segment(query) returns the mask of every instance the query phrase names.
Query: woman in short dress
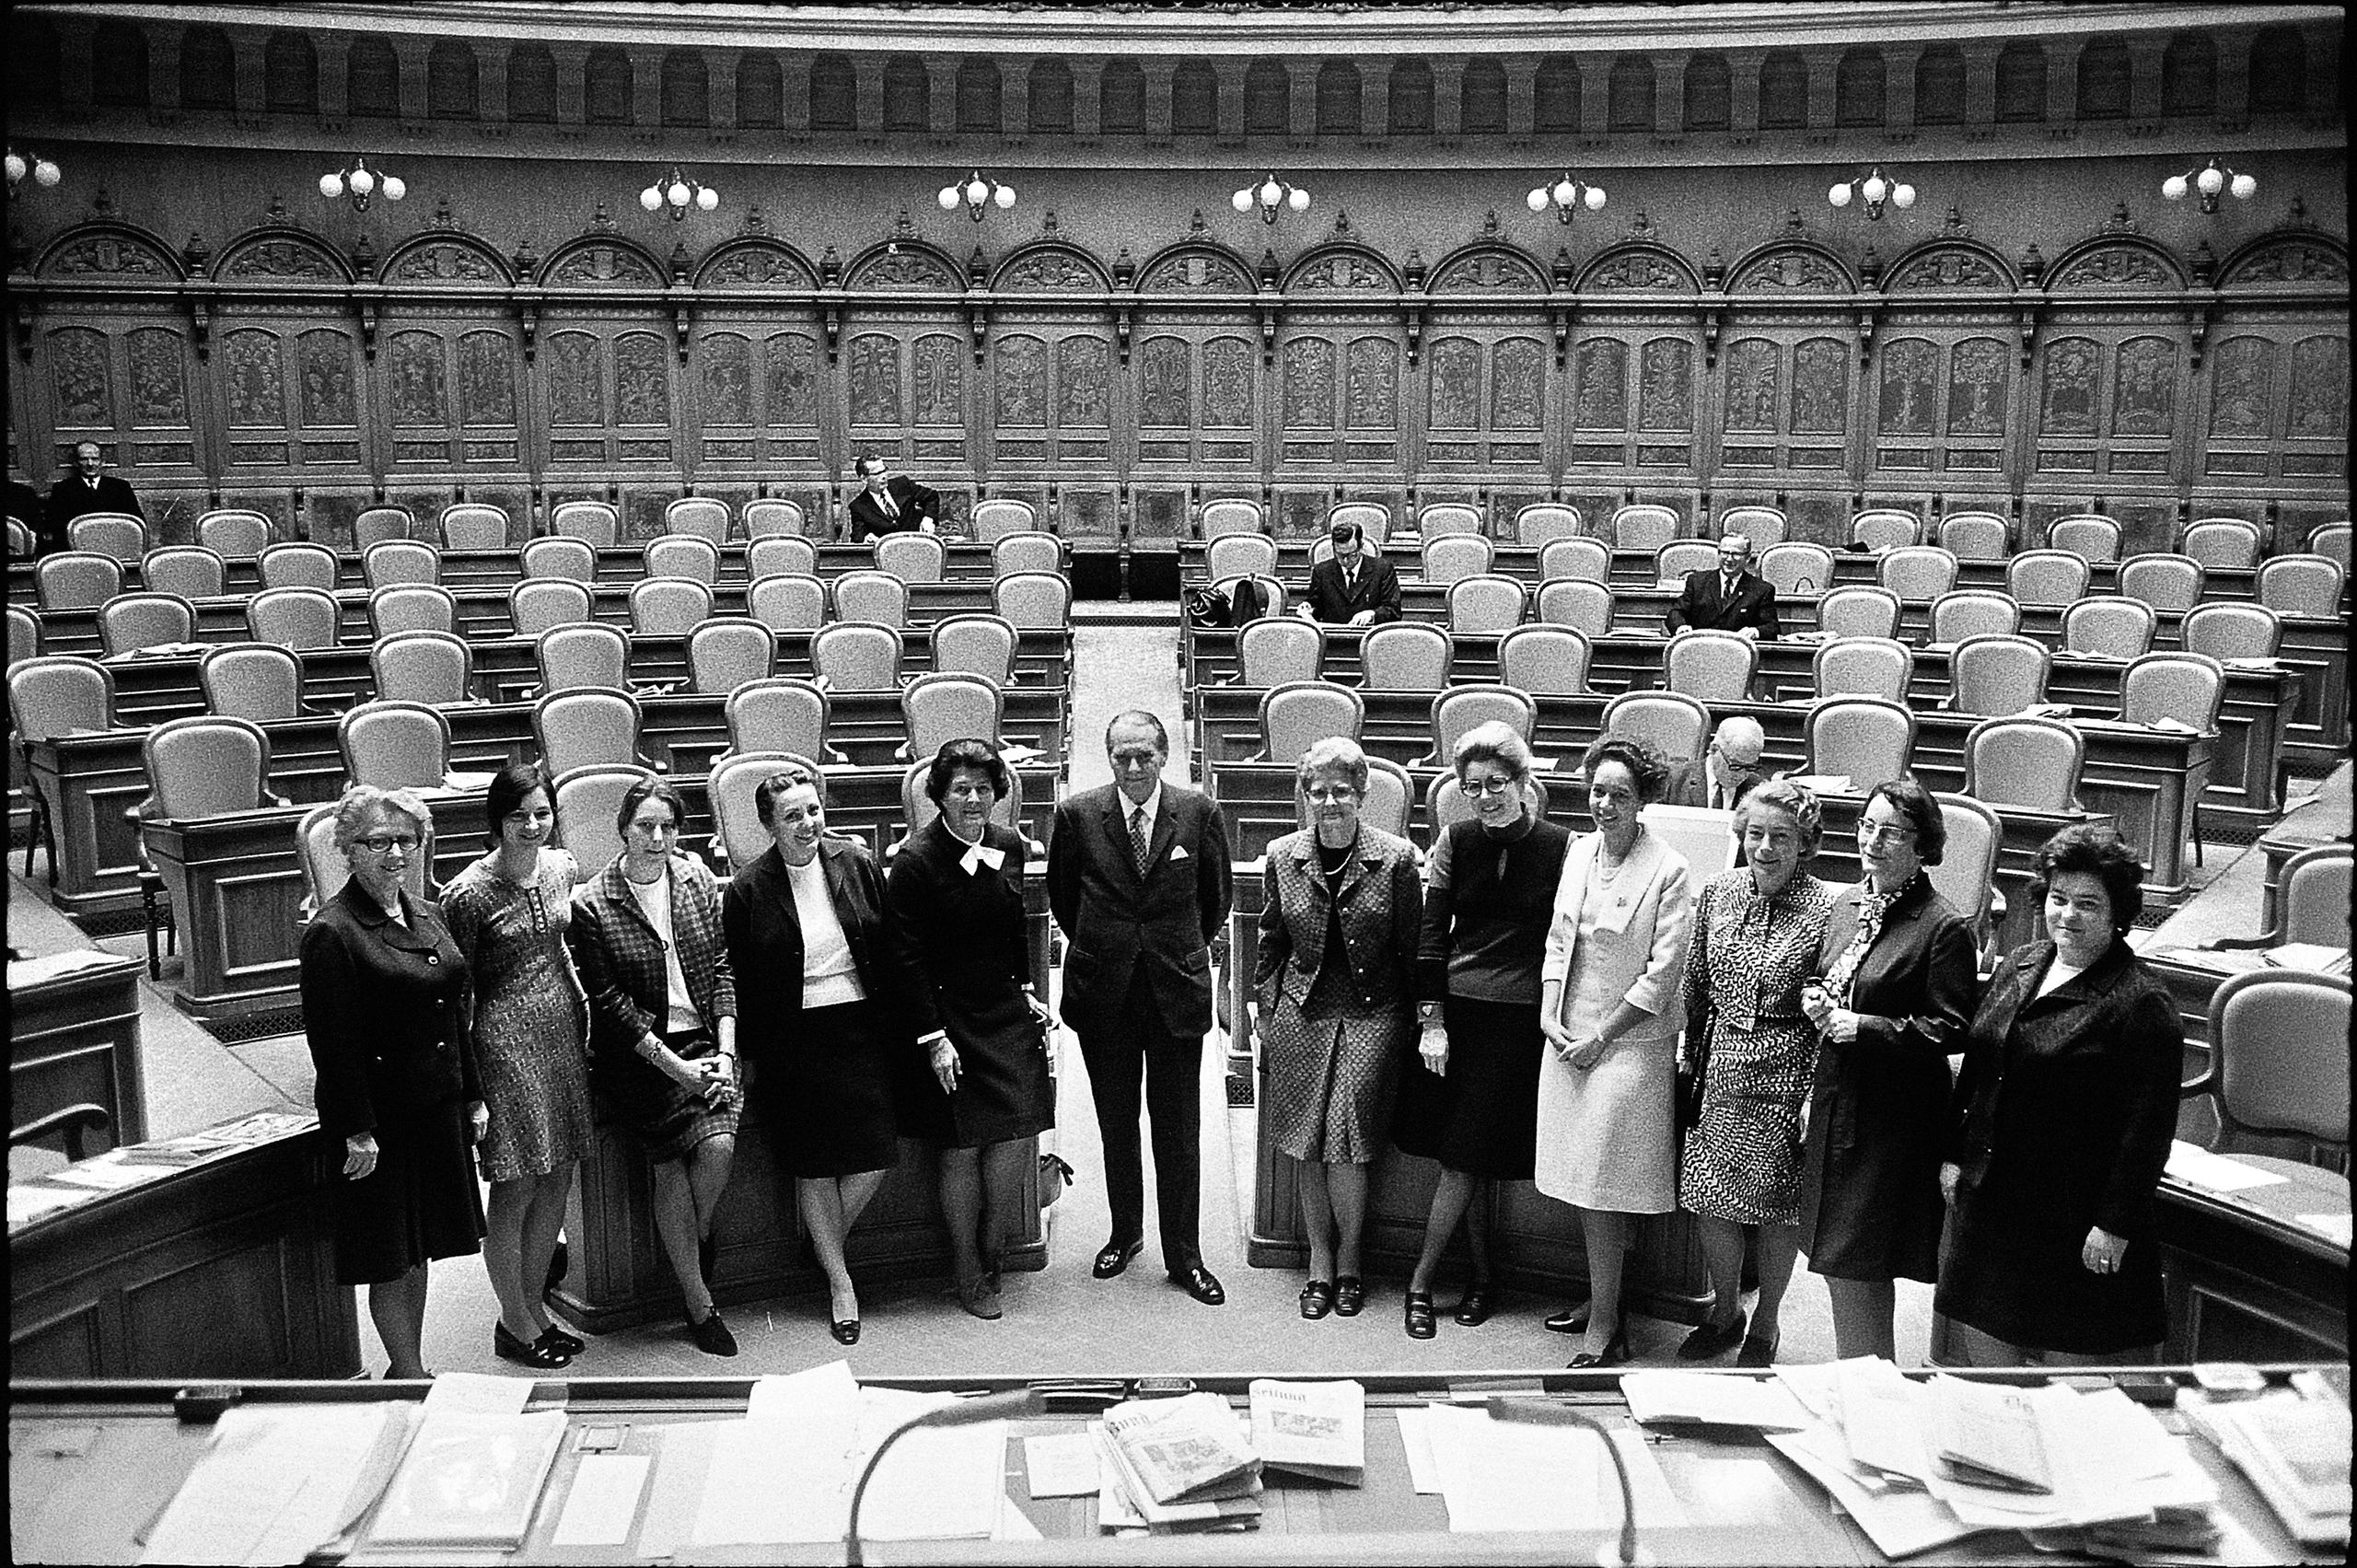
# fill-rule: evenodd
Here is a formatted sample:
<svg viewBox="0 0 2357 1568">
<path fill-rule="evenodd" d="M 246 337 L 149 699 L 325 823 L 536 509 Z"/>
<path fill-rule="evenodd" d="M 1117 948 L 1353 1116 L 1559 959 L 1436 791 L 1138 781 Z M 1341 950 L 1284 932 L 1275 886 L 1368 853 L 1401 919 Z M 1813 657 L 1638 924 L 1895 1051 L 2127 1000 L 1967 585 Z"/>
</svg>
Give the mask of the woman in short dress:
<svg viewBox="0 0 2357 1568">
<path fill-rule="evenodd" d="M 1679 1169 L 1680 1206 L 1694 1214 L 1715 1298 L 1707 1321 L 1689 1334 L 1677 1353 L 1683 1360 L 1708 1360 L 1739 1345 L 1738 1365 L 1772 1365 L 1781 1302 L 1796 1261 L 1802 1157 L 1802 1109 L 1815 1073 L 1817 1030 L 1802 1008 L 1803 985 L 1814 973 L 1830 912 L 1832 889 L 1803 869 L 1820 845 L 1822 811 L 1815 796 L 1799 784 L 1777 778 L 1748 792 L 1734 815 L 1747 864 L 1708 883 L 1699 900 L 1684 983 L 1690 1040 L 1700 1037 L 1706 1055 L 1700 1120 L 1688 1134 Z M 1759 1290 L 1747 1337 L 1740 1291 L 1746 1229 L 1758 1237 Z"/>
<path fill-rule="evenodd" d="M 495 773 L 485 798 L 493 847 L 443 889 L 442 910 L 473 978 L 470 1035 L 491 1121 L 478 1156 L 490 1190 L 484 1260 L 500 1311 L 493 1349 L 504 1359 L 540 1370 L 562 1368 L 584 1348 L 583 1342 L 552 1321 L 541 1300 L 576 1165 L 591 1149 L 593 1124 L 584 1029 L 585 1003 L 564 945 L 575 873 L 574 857 L 547 844 L 555 822 L 547 781 L 535 764 L 511 764 Z"/>
</svg>

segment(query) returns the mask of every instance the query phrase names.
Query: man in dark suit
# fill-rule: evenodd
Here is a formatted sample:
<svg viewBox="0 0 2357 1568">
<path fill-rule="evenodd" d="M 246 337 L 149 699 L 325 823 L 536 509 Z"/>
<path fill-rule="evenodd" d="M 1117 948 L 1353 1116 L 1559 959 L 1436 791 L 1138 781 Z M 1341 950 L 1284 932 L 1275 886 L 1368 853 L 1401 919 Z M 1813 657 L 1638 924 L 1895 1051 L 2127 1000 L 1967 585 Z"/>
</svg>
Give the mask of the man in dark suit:
<svg viewBox="0 0 2357 1568">
<path fill-rule="evenodd" d="M 1764 730 L 1756 719 L 1738 714 L 1721 720 L 1707 751 L 1705 777 L 1696 804 L 1732 811 L 1767 775 L 1760 763 L 1765 743 Z"/>
<path fill-rule="evenodd" d="M 1298 609 L 1301 614 L 1316 621 L 1361 627 L 1400 619 L 1401 592 L 1397 572 L 1388 563 L 1365 551 L 1360 527 L 1352 523 L 1337 523 L 1329 534 L 1334 554 L 1313 568 L 1306 598 Z"/>
<path fill-rule="evenodd" d="M 1681 594 L 1666 613 L 1668 629 L 1672 634 L 1692 628 L 1731 631 L 1757 640 L 1774 640 L 1779 633 L 1774 587 L 1749 570 L 1752 553 L 1750 539 L 1739 534 L 1727 534 L 1719 543 L 1719 568 L 1689 573 Z"/>
<path fill-rule="evenodd" d="M 864 484 L 849 502 L 848 537 L 854 541 L 865 541 L 885 534 L 908 531 L 936 532 L 941 507 L 938 494 L 904 475 L 889 475 L 887 459 L 872 452 L 860 455 L 853 465 Z"/>
<path fill-rule="evenodd" d="M 1167 733 L 1155 714 L 1132 710 L 1114 717 L 1105 738 L 1115 783 L 1063 799 L 1056 810 L 1046 871 L 1052 915 L 1066 936 L 1062 1018 L 1078 1035 L 1102 1136 L 1113 1234 L 1094 1261 L 1097 1279 L 1120 1274 L 1144 1246 L 1144 1187 L 1140 1146 L 1140 1088 L 1151 1124 L 1163 1258 L 1169 1278 L 1207 1306 L 1225 1302 L 1224 1288 L 1202 1262 L 1198 1241 L 1200 1198 L 1200 1069 L 1203 1037 L 1213 1017 L 1210 945 L 1225 924 L 1230 903 L 1230 852 L 1219 815 L 1203 794 L 1162 780 L 1168 751 Z"/>
<path fill-rule="evenodd" d="M 131 486 L 120 477 L 102 473 L 102 452 L 97 442 L 84 441 L 75 447 L 75 474 L 59 480 L 51 491 L 37 532 L 37 553 L 44 555 L 68 547 L 69 526 L 74 519 L 91 513 L 121 513 L 145 519 L 144 513 Z"/>
</svg>

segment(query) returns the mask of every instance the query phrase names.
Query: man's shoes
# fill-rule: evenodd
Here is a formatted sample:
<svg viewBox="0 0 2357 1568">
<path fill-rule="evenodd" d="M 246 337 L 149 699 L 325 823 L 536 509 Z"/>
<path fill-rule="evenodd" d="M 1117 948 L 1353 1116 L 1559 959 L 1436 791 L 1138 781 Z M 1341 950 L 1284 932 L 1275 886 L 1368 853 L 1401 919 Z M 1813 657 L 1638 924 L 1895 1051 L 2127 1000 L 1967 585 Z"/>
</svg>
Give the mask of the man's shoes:
<svg viewBox="0 0 2357 1568">
<path fill-rule="evenodd" d="M 500 1358 L 538 1370 L 558 1370 L 569 1365 L 572 1355 L 549 1344 L 544 1337 L 528 1342 L 505 1329 L 504 1322 L 494 1322 L 494 1352 Z"/>
<path fill-rule="evenodd" d="M 1590 1303 L 1580 1302 L 1549 1317 L 1543 1321 L 1543 1327 L 1550 1331 L 1565 1334 L 1585 1334 L 1590 1316 Z"/>
<path fill-rule="evenodd" d="M 1333 1310 L 1335 1303 L 1335 1286 L 1331 1282 L 1313 1279 L 1306 1283 L 1300 1294 L 1299 1302 L 1301 1315 L 1305 1319 L 1313 1320 L 1322 1318 Z"/>
<path fill-rule="evenodd" d="M 1339 1275 L 1335 1283 L 1335 1311 L 1339 1316 L 1354 1317 L 1362 1310 L 1366 1296 L 1363 1277 L 1355 1275 Z"/>
<path fill-rule="evenodd" d="M 1144 1239 L 1140 1239 L 1125 1243 L 1109 1241 L 1096 1256 L 1092 1268 L 1093 1277 L 1101 1280 L 1110 1279 L 1124 1273 L 1131 1261 L 1143 1250 Z"/>
<path fill-rule="evenodd" d="M 1197 1302 L 1209 1306 L 1224 1305 L 1226 1299 L 1223 1285 L 1207 1268 L 1198 1263 L 1180 1270 L 1174 1270 L 1169 1272 L 1168 1278 L 1186 1291 Z"/>
<path fill-rule="evenodd" d="M 1461 1326 L 1473 1327 L 1486 1322 L 1496 1311 L 1497 1293 L 1494 1286 L 1487 1283 L 1476 1283 L 1469 1287 L 1454 1316 L 1454 1321 Z"/>
<path fill-rule="evenodd" d="M 707 1354 L 724 1357 L 734 1357 L 737 1353 L 737 1343 L 715 1307 L 699 1322 L 691 1314 L 688 1318 L 688 1326 L 691 1338 L 699 1350 Z"/>
<path fill-rule="evenodd" d="M 1418 1340 L 1431 1340 L 1436 1336 L 1435 1311 L 1430 1291 L 1411 1290 L 1406 1292 L 1404 1299 L 1404 1329 L 1408 1337 Z"/>
<path fill-rule="evenodd" d="M 1740 1312 L 1725 1326 L 1714 1326 L 1707 1322 L 1690 1332 L 1677 1352 L 1678 1359 L 1687 1361 L 1701 1361 L 1712 1360 L 1740 1344 L 1744 1340 L 1747 1320 L 1747 1314 Z"/>
</svg>

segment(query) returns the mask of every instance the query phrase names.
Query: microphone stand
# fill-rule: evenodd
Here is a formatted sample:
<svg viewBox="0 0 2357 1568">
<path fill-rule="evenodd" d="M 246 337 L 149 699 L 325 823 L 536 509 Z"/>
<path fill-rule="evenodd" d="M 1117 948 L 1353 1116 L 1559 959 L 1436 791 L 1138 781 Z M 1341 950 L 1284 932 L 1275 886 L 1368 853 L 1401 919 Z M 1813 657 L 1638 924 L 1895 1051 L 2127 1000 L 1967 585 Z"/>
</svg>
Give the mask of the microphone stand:
<svg viewBox="0 0 2357 1568">
<path fill-rule="evenodd" d="M 1596 1433 L 1611 1461 L 1618 1481 L 1623 1511 L 1616 1554 L 1609 1548 L 1599 1551 L 1597 1560 L 1604 1568 L 1632 1568 L 1640 1562 L 1632 1489 L 1623 1458 L 1602 1423 L 1573 1407 L 1544 1400 L 1492 1394 L 1486 1400 L 1487 1411 L 1492 1419 L 1530 1424 L 1575 1426 Z"/>
<path fill-rule="evenodd" d="M 1043 1414 L 1046 1403 L 1037 1389 L 1027 1388 L 1000 1393 L 957 1400 L 921 1413 L 890 1431 L 871 1454 L 856 1482 L 849 1512 L 844 1544 L 847 1568 L 861 1568 L 863 1562 L 859 1521 L 865 1490 L 887 1451 L 904 1434 L 921 1427 L 941 1427 Z"/>
</svg>

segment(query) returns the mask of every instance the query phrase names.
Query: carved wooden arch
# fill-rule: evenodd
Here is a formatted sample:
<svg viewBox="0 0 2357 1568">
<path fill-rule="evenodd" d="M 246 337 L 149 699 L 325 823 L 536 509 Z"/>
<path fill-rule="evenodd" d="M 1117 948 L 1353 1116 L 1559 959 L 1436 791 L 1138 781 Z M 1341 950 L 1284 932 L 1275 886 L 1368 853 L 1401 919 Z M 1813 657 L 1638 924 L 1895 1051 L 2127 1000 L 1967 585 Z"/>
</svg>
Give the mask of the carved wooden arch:
<svg viewBox="0 0 2357 1568">
<path fill-rule="evenodd" d="M 90 221 L 64 230 L 43 249 L 34 267 L 36 275 L 48 278 L 141 278 L 177 283 L 187 276 L 181 261 L 159 237 L 142 227 L 114 219 Z"/>
<path fill-rule="evenodd" d="M 1426 291 L 1435 295 L 1506 294 L 1545 296 L 1550 289 L 1546 267 L 1527 251 L 1501 240 L 1476 240 L 1447 254 L 1431 270 Z"/>
<path fill-rule="evenodd" d="M 1629 239 L 1607 247 L 1589 261 L 1578 274 L 1574 290 L 1581 294 L 1620 293 L 1700 293 L 1700 274 L 1694 264 L 1678 251 L 1656 241 Z"/>
<path fill-rule="evenodd" d="M 1041 238 L 1017 247 L 1002 261 L 991 278 L 990 286 L 994 292 L 1021 294 L 1097 293 L 1110 292 L 1111 281 L 1109 270 L 1094 256 L 1067 241 Z"/>
<path fill-rule="evenodd" d="M 900 238 L 877 242 L 854 257 L 844 272 L 844 286 L 849 290 L 964 293 L 967 286 L 967 267 L 939 247 L 922 240 Z"/>
<path fill-rule="evenodd" d="M 1854 292 L 1858 282 L 1851 266 L 1829 247 L 1807 239 L 1780 238 L 1760 245 L 1743 254 L 1728 271 L 1725 292 L 1731 295 L 1771 295 L 1782 292 L 1807 294 L 1847 294 Z"/>
<path fill-rule="evenodd" d="M 719 291 L 810 290 L 818 286 L 818 270 L 799 250 L 784 241 L 765 235 L 748 235 L 727 239 L 708 252 L 692 275 L 697 288 Z"/>
<path fill-rule="evenodd" d="M 1373 249 L 1353 239 L 1333 238 L 1309 248 L 1288 267 L 1283 276 L 1283 292 L 1291 296 L 1309 293 L 1399 293 L 1402 277 L 1392 262 Z"/>
<path fill-rule="evenodd" d="M 394 245 L 377 273 L 378 279 L 388 285 L 466 286 L 482 285 L 511 285 L 515 280 L 513 265 L 481 239 L 460 231 L 437 229 L 413 236 Z"/>
<path fill-rule="evenodd" d="M 2173 251 L 2148 238 L 2132 233 L 2107 232 L 2089 237 L 2065 250 L 2045 273 L 2044 284 L 2049 294 L 2093 292 L 2109 289 L 2183 289 L 2189 281 L 2187 268 Z"/>
<path fill-rule="evenodd" d="M 2014 268 L 1993 248 L 1968 238 L 1942 236 L 1903 251 L 1886 273 L 1883 287 L 1886 294 L 1920 294 L 1976 291 L 2009 292 L 2018 285 Z"/>
<path fill-rule="evenodd" d="M 2281 228 L 2256 237 L 2231 253 L 2219 273 L 2220 287 L 2347 284 L 2350 278 L 2349 248 L 2345 241 L 2311 228 Z"/>
<path fill-rule="evenodd" d="M 669 282 L 669 265 L 648 247 L 612 232 L 594 232 L 582 235 L 555 248 L 534 280 L 546 286 L 664 286 Z"/>
<path fill-rule="evenodd" d="M 1140 295 L 1199 292 L 1230 294 L 1257 293 L 1254 266 L 1241 253 L 1213 239 L 1195 238 L 1178 241 L 1149 257 L 1139 270 L 1136 289 Z"/>
<path fill-rule="evenodd" d="M 250 280 L 266 283 L 351 283 L 356 274 L 350 261 L 331 243 L 317 234 L 291 225 L 272 224 L 251 228 L 228 241 L 209 271 L 215 281 L 231 283 Z"/>
</svg>

